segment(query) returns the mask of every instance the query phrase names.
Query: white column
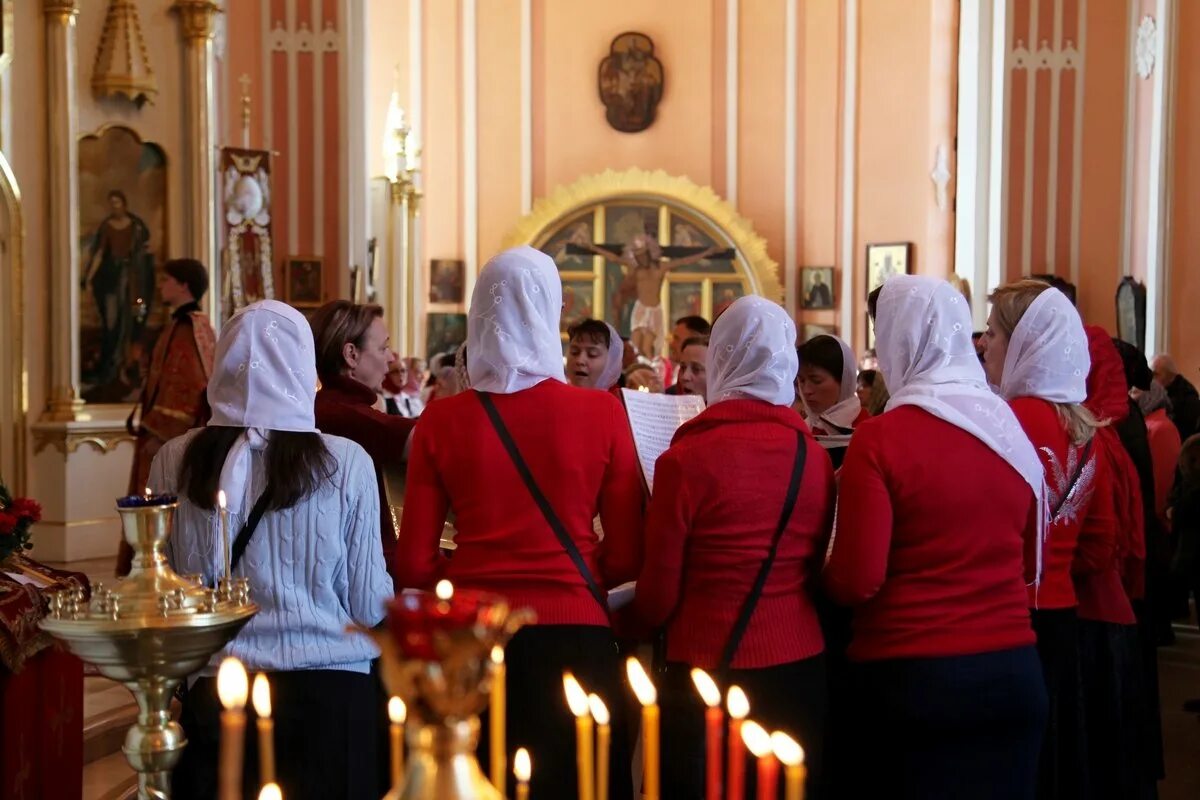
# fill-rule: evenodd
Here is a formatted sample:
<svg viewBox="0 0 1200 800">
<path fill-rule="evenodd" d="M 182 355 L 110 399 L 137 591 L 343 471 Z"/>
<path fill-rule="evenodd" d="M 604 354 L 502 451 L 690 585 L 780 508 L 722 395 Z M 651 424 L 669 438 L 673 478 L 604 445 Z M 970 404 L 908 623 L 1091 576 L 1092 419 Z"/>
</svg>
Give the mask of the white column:
<svg viewBox="0 0 1200 800">
<path fill-rule="evenodd" d="M 1157 0 L 1158 30 L 1155 42 L 1155 62 L 1149 164 L 1149 229 L 1147 239 L 1147 290 L 1146 349 L 1149 354 L 1161 353 L 1167 346 L 1166 324 L 1167 310 L 1166 265 L 1168 254 L 1170 176 L 1169 172 L 1170 116 L 1174 77 L 1177 3 L 1173 0 Z"/>
<path fill-rule="evenodd" d="M 50 350 L 51 360 L 49 401 L 44 420 L 68 420 L 84 418 L 79 388 L 80 356 L 78 339 L 79 323 L 79 271 L 78 108 L 76 102 L 76 0 L 44 0 L 47 135 L 48 139 L 48 245 L 51 299 Z"/>
</svg>

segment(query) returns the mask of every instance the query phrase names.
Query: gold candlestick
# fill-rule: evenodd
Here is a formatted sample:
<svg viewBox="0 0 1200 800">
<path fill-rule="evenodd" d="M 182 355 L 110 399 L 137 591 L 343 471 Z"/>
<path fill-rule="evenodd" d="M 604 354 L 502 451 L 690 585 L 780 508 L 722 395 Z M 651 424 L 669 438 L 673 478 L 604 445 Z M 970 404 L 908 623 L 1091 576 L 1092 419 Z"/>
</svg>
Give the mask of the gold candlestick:
<svg viewBox="0 0 1200 800">
<path fill-rule="evenodd" d="M 490 778 L 496 788 L 503 791 L 506 777 L 506 670 L 503 647 L 494 646 L 490 654 L 493 665 L 492 684 L 489 709 L 490 723 Z"/>
<path fill-rule="evenodd" d="M 397 795 L 399 794 L 404 771 L 404 760 L 403 737 L 407 714 L 406 704 L 398 697 L 392 697 L 388 704 L 388 711 L 390 722 L 391 772 L 392 789 Z"/>
</svg>

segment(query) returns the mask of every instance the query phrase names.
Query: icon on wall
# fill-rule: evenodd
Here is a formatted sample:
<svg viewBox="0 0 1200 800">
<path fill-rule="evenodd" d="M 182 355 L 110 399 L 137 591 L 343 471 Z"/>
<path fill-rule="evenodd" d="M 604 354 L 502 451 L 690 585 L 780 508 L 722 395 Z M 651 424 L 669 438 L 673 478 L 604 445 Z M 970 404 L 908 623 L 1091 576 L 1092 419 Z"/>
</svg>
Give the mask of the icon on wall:
<svg viewBox="0 0 1200 800">
<path fill-rule="evenodd" d="M 885 244 L 867 244 L 867 294 L 873 291 L 894 275 L 912 273 L 912 243 L 887 243 Z"/>
<path fill-rule="evenodd" d="M 308 308 L 320 306 L 323 300 L 322 283 L 323 262 L 321 258 L 316 256 L 289 256 L 285 262 L 285 285 L 287 289 L 286 303 L 298 308 Z"/>
<path fill-rule="evenodd" d="M 598 79 L 600 98 L 606 109 L 606 118 L 611 127 L 621 132 L 634 133 L 645 130 L 654 122 L 657 106 L 662 96 L 664 80 L 663 64 L 654 56 L 654 45 L 650 37 L 635 31 L 619 34 L 612 42 L 609 53 L 600 63 Z"/>
<path fill-rule="evenodd" d="M 802 269 L 803 308 L 813 310 L 832 309 L 834 305 L 833 274 L 833 267 L 807 267 Z"/>
</svg>

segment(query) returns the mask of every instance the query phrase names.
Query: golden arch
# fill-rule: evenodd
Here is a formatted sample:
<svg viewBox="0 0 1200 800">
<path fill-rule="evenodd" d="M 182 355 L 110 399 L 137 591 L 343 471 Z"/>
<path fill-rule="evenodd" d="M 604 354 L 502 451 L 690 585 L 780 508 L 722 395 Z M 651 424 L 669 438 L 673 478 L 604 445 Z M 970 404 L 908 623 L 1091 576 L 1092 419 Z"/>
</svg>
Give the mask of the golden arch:
<svg viewBox="0 0 1200 800">
<path fill-rule="evenodd" d="M 9 307 L 0 312 L 0 334 L 5 338 L 0 344 L 0 374 L 6 386 L 0 404 L 0 474 L 15 494 L 23 493 L 26 481 L 26 417 L 28 404 L 27 381 L 23 336 L 24 322 L 23 306 L 24 302 L 24 226 L 20 193 L 16 180 L 4 155 L 0 152 L 0 288 L 0 297 L 8 295 Z"/>
<path fill-rule="evenodd" d="M 628 202 L 649 201 L 677 209 L 698 220 L 712 239 L 736 250 L 734 266 L 738 276 L 747 282 L 751 292 L 781 303 L 783 295 L 777 264 L 767 254 L 766 241 L 755 232 L 751 224 L 709 187 L 702 187 L 683 176 L 672 176 L 661 170 L 648 171 L 635 168 L 620 172 L 609 170 L 597 175 L 584 176 L 568 186 L 559 186 L 547 196 L 537 201 L 529 214 L 520 220 L 504 239 L 504 247 L 528 244 L 539 248 L 564 223 L 589 207 L 615 201 Z"/>
</svg>

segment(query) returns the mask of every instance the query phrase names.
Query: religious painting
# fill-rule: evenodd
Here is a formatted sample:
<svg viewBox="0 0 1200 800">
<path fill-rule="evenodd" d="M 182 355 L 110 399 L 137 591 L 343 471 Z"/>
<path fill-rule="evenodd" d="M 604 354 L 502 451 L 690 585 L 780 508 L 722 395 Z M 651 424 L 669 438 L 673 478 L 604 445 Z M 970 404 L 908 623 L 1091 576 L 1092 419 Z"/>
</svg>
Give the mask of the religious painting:
<svg viewBox="0 0 1200 800">
<path fill-rule="evenodd" d="M 225 272 L 224 308 L 230 316 L 239 309 L 260 300 L 274 298 L 274 257 L 271 225 L 272 214 L 269 152 L 236 148 L 222 148 L 220 158 L 222 182 Z"/>
<path fill-rule="evenodd" d="M 663 96 L 664 74 L 662 63 L 654 56 L 654 45 L 649 36 L 635 32 L 627 32 L 619 35 L 612 41 L 609 54 L 600 62 L 598 77 L 599 94 L 606 111 L 606 120 L 617 132 L 636 133 L 646 129 L 654 122 L 657 106 Z"/>
<path fill-rule="evenodd" d="M 867 290 L 868 294 L 883 284 L 886 280 L 895 275 L 902 274 L 912 274 L 912 243 L 888 243 L 886 244 L 867 244 Z"/>
<path fill-rule="evenodd" d="M 562 310 L 560 320 L 560 332 L 565 333 L 568 328 L 586 319 L 595 317 L 595 298 L 594 283 L 590 280 L 563 281 L 562 292 Z"/>
<path fill-rule="evenodd" d="M 1147 292 L 1144 284 L 1127 275 L 1119 284 L 1116 296 L 1116 313 L 1118 338 L 1144 351 L 1146 331 Z"/>
<path fill-rule="evenodd" d="M 136 399 L 143 384 L 149 353 L 170 312 L 157 298 L 157 283 L 167 252 L 167 166 L 165 152 L 156 144 L 142 141 L 136 132 L 124 126 L 108 126 L 98 133 L 84 136 L 79 142 L 80 297 L 79 301 L 81 385 L 83 399 L 92 403 L 128 403 Z"/>
<path fill-rule="evenodd" d="M 285 272 L 286 302 L 297 308 L 314 307 L 320 306 L 323 301 L 322 281 L 323 261 L 320 256 L 289 256 L 285 262 Z"/>
<path fill-rule="evenodd" d="M 813 310 L 834 309 L 833 267 L 805 267 L 802 272 L 803 308 Z"/>
<path fill-rule="evenodd" d="M 430 264 L 429 291 L 429 303 L 434 304 L 449 304 L 456 305 L 464 302 L 465 273 L 465 261 L 453 259 L 431 259 Z"/>
<path fill-rule="evenodd" d="M 462 343 L 466 341 L 467 331 L 467 315 L 460 313 L 428 313 L 426 317 L 426 360 L 431 363 L 435 356 L 445 353 L 454 353 Z"/>
<path fill-rule="evenodd" d="M 714 282 L 713 287 L 713 294 L 712 323 L 738 299 L 746 294 L 744 286 L 741 282 Z"/>
<path fill-rule="evenodd" d="M 806 323 L 802 325 L 801 334 L 801 344 L 822 335 L 837 336 L 837 327 L 824 325 Z"/>
<path fill-rule="evenodd" d="M 587 252 L 578 252 L 578 247 L 585 247 L 594 241 L 594 213 L 589 211 L 566 222 L 540 249 L 552 258 L 560 272 L 591 272 L 593 265 L 592 261 L 594 254 Z"/>
<path fill-rule="evenodd" d="M 668 306 L 669 318 L 671 323 L 684 316 L 705 316 L 702 301 L 703 293 L 702 285 L 698 282 L 684 281 L 668 283 Z"/>
</svg>

